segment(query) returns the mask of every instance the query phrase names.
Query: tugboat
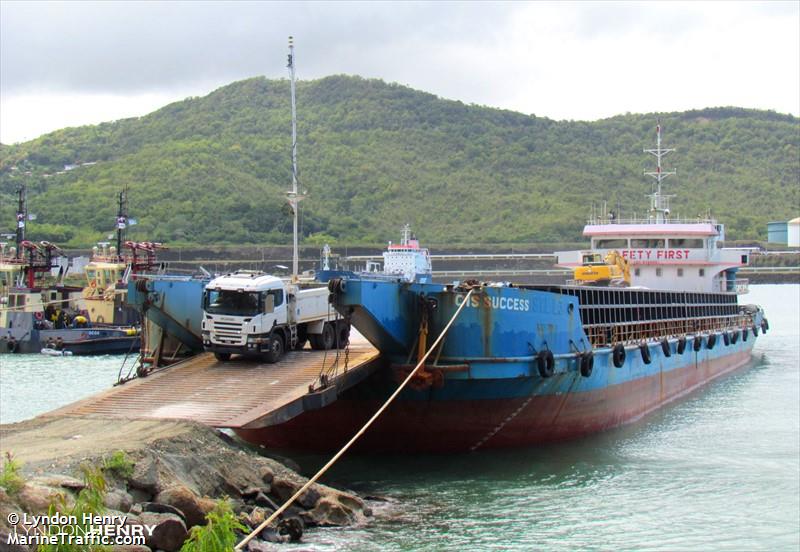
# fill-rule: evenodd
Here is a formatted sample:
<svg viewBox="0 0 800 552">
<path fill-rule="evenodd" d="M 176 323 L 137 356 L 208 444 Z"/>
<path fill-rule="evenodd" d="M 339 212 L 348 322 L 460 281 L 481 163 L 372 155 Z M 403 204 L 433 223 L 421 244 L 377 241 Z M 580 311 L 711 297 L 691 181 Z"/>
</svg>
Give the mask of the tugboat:
<svg viewBox="0 0 800 552">
<path fill-rule="evenodd" d="M 139 346 L 138 313 L 123 304 L 126 291 L 125 280 L 135 264 L 129 264 L 123 256 L 117 254 L 128 222 L 125 207 L 127 192 L 120 192 L 117 220 L 117 248 L 97 249 L 91 263 L 86 268 L 87 286 L 83 288 L 61 285 L 36 287 L 36 275 L 50 272 L 55 265 L 54 260 L 60 249 L 47 242 L 36 244 L 24 239 L 25 221 L 27 217 L 24 189 L 21 188 L 17 219 L 17 234 L 18 248 L 9 248 L 9 259 L 0 263 L 0 269 L 7 269 L 10 284 L 0 314 L 0 353 L 41 353 L 52 355 L 86 355 L 136 352 Z M 154 250 L 159 244 L 124 243 L 135 252 L 143 248 Z"/>
<path fill-rule="evenodd" d="M 747 282 L 736 278 L 736 269 L 748 263 L 748 250 L 720 248 L 725 229 L 713 219 L 687 220 L 672 218 L 660 184 L 670 173 L 662 171 L 662 158 L 672 150 L 661 148 L 661 126 L 657 127 L 657 148 L 647 151 L 658 158 L 650 212 L 645 219 L 592 218 L 583 231 L 591 240 L 591 253 L 604 257 L 615 250 L 630 264 L 630 286 L 591 285 L 524 285 L 471 282 L 444 284 L 362 278 L 330 280 L 333 306 L 383 355 L 387 365 L 324 409 L 304 413 L 282 425 L 236 432 L 248 441 L 279 447 L 334 449 L 348 440 L 405 378 L 452 319 L 452 328 L 409 384 L 357 444 L 362 450 L 451 452 L 533 445 L 576 438 L 631 422 L 721 376 L 747 364 L 757 336 L 770 327 L 760 306 L 738 304 L 738 295 L 747 292 Z M 559 266 L 581 267 L 587 251 L 559 252 Z"/>
</svg>

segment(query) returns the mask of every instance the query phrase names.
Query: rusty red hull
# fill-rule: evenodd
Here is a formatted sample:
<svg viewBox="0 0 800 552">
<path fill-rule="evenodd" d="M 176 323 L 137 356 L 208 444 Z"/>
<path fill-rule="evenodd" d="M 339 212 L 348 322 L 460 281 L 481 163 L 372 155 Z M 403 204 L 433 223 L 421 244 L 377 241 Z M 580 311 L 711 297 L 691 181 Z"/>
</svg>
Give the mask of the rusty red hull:
<svg viewBox="0 0 800 552">
<path fill-rule="evenodd" d="M 356 450 L 394 452 L 461 452 L 479 449 L 526 446 L 573 439 L 631 422 L 721 376 L 745 365 L 750 359 L 750 348 L 719 357 L 696 361 L 679 368 L 586 391 L 557 394 L 534 394 L 514 398 L 467 400 L 397 400 L 356 444 Z M 383 403 L 377 398 L 366 398 L 355 392 L 322 409 L 305 413 L 280 425 L 256 429 L 240 429 L 236 432 L 247 441 L 272 447 L 324 451 L 335 450 L 344 445 Z M 378 385 L 369 380 L 361 385 Z"/>
</svg>

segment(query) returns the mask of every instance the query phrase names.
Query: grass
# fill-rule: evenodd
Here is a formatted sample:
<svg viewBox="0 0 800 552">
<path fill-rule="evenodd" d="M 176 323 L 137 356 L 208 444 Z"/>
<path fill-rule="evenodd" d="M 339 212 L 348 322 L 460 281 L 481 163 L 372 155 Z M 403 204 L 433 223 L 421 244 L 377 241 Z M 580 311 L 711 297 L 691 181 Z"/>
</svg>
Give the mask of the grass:
<svg viewBox="0 0 800 552">
<path fill-rule="evenodd" d="M 103 470 L 115 473 L 121 477 L 127 479 L 133 474 L 134 468 L 134 462 L 129 459 L 124 451 L 118 450 L 108 457 L 104 457 L 102 465 Z"/>
<path fill-rule="evenodd" d="M 193 527 L 189 536 L 179 552 L 219 552 L 233 550 L 237 542 L 236 531 L 245 532 L 246 528 L 237 519 L 228 500 L 219 501 L 213 510 L 206 515 L 207 525 Z"/>
<path fill-rule="evenodd" d="M 80 491 L 73 506 L 70 508 L 64 494 L 59 494 L 51 503 L 48 510 L 48 516 L 54 516 L 60 514 L 67 516 L 74 516 L 78 523 L 56 526 L 50 526 L 49 534 L 57 534 L 61 533 L 78 536 L 87 535 L 96 527 L 83 521 L 84 514 L 101 514 L 105 512 L 104 501 L 106 490 L 106 481 L 101 467 L 83 465 L 81 467 L 85 488 Z M 36 552 L 100 552 L 111 551 L 110 547 L 98 545 L 88 545 L 80 542 L 72 543 L 60 538 L 58 544 L 40 544 Z"/>
<path fill-rule="evenodd" d="M 3 488 L 10 495 L 16 495 L 22 488 L 25 485 L 25 481 L 21 474 L 22 463 L 14 460 L 10 452 L 7 452 L 0 475 L 0 488 Z"/>
</svg>

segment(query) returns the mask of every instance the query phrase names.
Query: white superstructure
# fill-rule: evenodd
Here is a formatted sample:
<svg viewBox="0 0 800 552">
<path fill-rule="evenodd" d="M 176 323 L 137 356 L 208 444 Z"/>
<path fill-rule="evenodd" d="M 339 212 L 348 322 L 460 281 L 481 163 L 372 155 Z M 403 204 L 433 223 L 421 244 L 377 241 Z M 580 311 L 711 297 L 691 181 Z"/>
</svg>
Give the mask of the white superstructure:
<svg viewBox="0 0 800 552">
<path fill-rule="evenodd" d="M 661 148 L 661 125 L 657 129 L 657 148 L 645 151 L 657 157 L 657 170 L 644 173 L 655 178 L 657 185 L 651 199 L 650 210 L 646 218 L 621 219 L 614 212 L 593 215 L 582 233 L 591 239 L 591 250 L 603 254 L 617 250 L 631 265 L 631 285 L 655 289 L 703 292 L 747 292 L 747 281 L 736 279 L 736 271 L 749 263 L 749 249 L 722 248 L 725 228 L 710 217 L 699 217 L 690 221 L 671 217 L 667 196 L 662 194 L 661 183 L 668 176 L 674 175 L 675 171 L 663 172 L 661 163 L 663 156 L 674 150 Z M 558 266 L 572 268 L 580 265 L 585 251 L 557 252 Z"/>
<path fill-rule="evenodd" d="M 404 227 L 400 244 L 389 244 L 387 251 L 383 253 L 384 263 L 384 274 L 398 276 L 407 281 L 421 281 L 430 282 L 432 271 L 429 249 L 420 247 L 419 242 L 411 232 L 410 227 L 407 223 Z"/>
</svg>

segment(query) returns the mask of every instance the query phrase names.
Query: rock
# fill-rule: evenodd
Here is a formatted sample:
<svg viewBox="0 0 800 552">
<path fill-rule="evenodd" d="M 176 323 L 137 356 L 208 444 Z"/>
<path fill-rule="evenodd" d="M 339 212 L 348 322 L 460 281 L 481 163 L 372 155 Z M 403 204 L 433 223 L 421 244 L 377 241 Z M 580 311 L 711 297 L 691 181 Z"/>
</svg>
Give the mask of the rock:
<svg viewBox="0 0 800 552">
<path fill-rule="evenodd" d="M 142 523 L 148 525 L 155 525 L 152 535 L 146 535 L 146 545 L 153 549 L 160 549 L 166 552 L 174 552 L 180 549 L 188 535 L 187 529 L 183 521 L 179 516 L 169 513 L 163 513 L 143 512 L 140 517 Z"/>
<path fill-rule="evenodd" d="M 42 485 L 41 486 L 29 480 L 16 495 L 16 502 L 25 510 L 32 513 L 46 513 L 51 503 L 57 500 L 59 495 L 63 496 L 67 501 L 68 504 L 74 504 L 74 499 L 64 490 Z"/>
<path fill-rule="evenodd" d="M 86 484 L 82 481 L 75 478 L 64 475 L 45 475 L 35 477 L 32 481 L 45 486 L 54 487 L 61 487 L 77 493 L 85 488 Z"/>
<path fill-rule="evenodd" d="M 265 507 L 269 507 L 273 509 L 273 510 L 277 510 L 278 506 L 266 495 L 262 492 L 259 492 L 256 496 L 253 501 L 257 506 Z"/>
<path fill-rule="evenodd" d="M 105 506 L 110 509 L 119 511 L 124 513 L 129 512 L 134 502 L 132 496 L 123 490 L 119 489 L 111 489 L 106 494 L 104 501 Z"/>
<path fill-rule="evenodd" d="M 10 544 L 10 533 L 0 529 L 0 549 L 4 552 L 30 552 L 31 548 L 27 546 L 19 544 Z"/>
<path fill-rule="evenodd" d="M 274 478 L 274 472 L 270 467 L 266 466 L 262 466 L 259 471 L 259 476 L 260 474 L 261 479 L 264 483 L 271 484 Z"/>
<path fill-rule="evenodd" d="M 128 492 L 131 496 L 134 503 L 139 503 L 152 501 L 154 494 L 132 487 L 128 489 Z"/>
<path fill-rule="evenodd" d="M 260 525 L 274 510 L 267 510 L 264 508 L 257 506 L 246 516 L 244 523 L 252 529 L 254 529 Z"/>
<path fill-rule="evenodd" d="M 306 509 L 310 509 L 313 508 L 321 497 L 320 492 L 312 484 L 304 493 L 300 495 L 296 501 L 296 503 Z"/>
<path fill-rule="evenodd" d="M 294 516 L 282 519 L 278 524 L 277 528 L 280 535 L 288 536 L 290 542 L 298 542 L 301 540 L 305 526 L 301 518 Z"/>
<path fill-rule="evenodd" d="M 302 485 L 302 484 L 285 477 L 276 477 L 271 484 L 271 493 L 278 498 L 280 502 L 284 502 L 294 494 Z"/>
<path fill-rule="evenodd" d="M 300 516 L 308 525 L 325 526 L 344 526 L 352 524 L 356 522 L 356 517 L 355 513 L 344 506 L 333 497 L 327 496 L 320 499 L 314 508 L 306 512 L 301 513 Z"/>
<path fill-rule="evenodd" d="M 152 549 L 150 547 L 143 545 L 119 545 L 111 547 L 112 552 L 152 552 Z"/>
<path fill-rule="evenodd" d="M 156 498 L 156 502 L 172 506 L 183 513 L 186 523 L 189 528 L 199 525 L 205 525 L 206 521 L 205 516 L 217 505 L 214 500 L 207 498 L 199 497 L 187 487 L 183 485 L 174 485 L 159 493 Z"/>
<path fill-rule="evenodd" d="M 143 491 L 151 495 L 157 494 L 160 489 L 160 479 L 159 468 L 157 460 L 150 456 L 146 456 L 135 463 L 133 473 L 128 480 L 129 485 L 133 488 Z"/>
<path fill-rule="evenodd" d="M 240 492 L 242 498 L 246 500 L 250 499 L 254 499 L 258 493 L 263 492 L 261 488 L 253 486 L 248 486 Z"/>
<path fill-rule="evenodd" d="M 129 513 L 135 515 L 141 514 L 143 511 L 142 505 L 139 503 L 135 504 L 133 504 L 129 510 Z"/>
<path fill-rule="evenodd" d="M 180 518 L 185 522 L 185 516 L 183 512 L 173 506 L 156 502 L 147 502 L 141 504 L 142 509 L 144 514 L 145 513 L 170 514 L 175 515 Z"/>
</svg>

